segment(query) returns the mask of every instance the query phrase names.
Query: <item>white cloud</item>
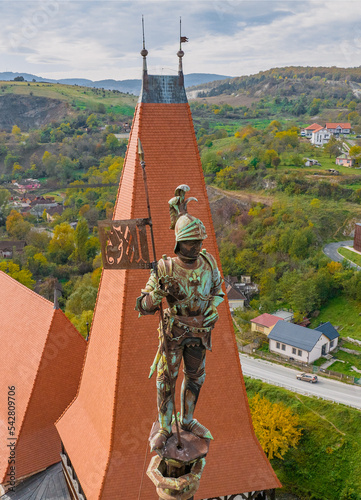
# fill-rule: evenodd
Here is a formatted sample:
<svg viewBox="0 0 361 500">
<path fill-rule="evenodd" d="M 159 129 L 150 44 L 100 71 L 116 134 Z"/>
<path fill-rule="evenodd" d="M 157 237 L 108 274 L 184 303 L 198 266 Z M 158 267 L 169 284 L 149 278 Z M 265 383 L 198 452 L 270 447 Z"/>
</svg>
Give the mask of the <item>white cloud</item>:
<svg viewBox="0 0 361 500">
<path fill-rule="evenodd" d="M 110 0 L 101 2 L 96 0 L 54 0 L 20 1 L 2 0 L 0 5 L 2 22 L 0 30 L 0 63 L 4 70 L 29 72 L 50 78 L 81 77 L 96 79 L 113 78 L 139 78 L 141 70 L 141 14 L 145 15 L 146 41 L 149 52 L 148 63 L 150 72 L 177 72 L 179 16 L 182 15 L 183 34 L 189 37 L 190 42 L 183 47 L 186 53 L 184 61 L 185 73 L 196 72 L 218 73 L 233 76 L 252 73 L 277 66 L 294 65 L 357 66 L 361 64 L 361 4 L 357 1 L 302 1 L 298 0 L 268 1 L 215 0 L 211 1 L 165 0 L 137 1 Z"/>
</svg>

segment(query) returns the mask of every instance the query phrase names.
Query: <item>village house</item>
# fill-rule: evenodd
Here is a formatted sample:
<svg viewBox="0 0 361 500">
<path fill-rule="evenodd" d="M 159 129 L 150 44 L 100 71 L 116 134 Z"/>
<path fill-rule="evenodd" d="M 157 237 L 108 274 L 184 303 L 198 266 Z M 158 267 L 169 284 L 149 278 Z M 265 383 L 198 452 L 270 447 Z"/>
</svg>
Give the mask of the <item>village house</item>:
<svg viewBox="0 0 361 500">
<path fill-rule="evenodd" d="M 259 332 L 264 334 L 268 336 L 278 321 L 283 321 L 283 318 L 266 313 L 265 313 L 251 320 L 251 331 L 255 332 Z"/>
<path fill-rule="evenodd" d="M 311 138 L 312 134 L 313 131 L 317 129 L 322 128 L 322 126 L 316 123 L 314 123 L 305 128 L 301 129 L 301 135 L 306 137 L 307 138 Z"/>
<path fill-rule="evenodd" d="M 347 122 L 348 123 L 327 123 L 325 124 L 325 128 L 330 134 L 335 135 L 346 134 L 350 134 L 351 132 L 351 124 Z"/>
<path fill-rule="evenodd" d="M 285 321 L 289 322 L 293 322 L 294 316 L 294 314 L 292 310 L 288 310 L 280 309 L 273 313 L 273 316 L 279 317 Z"/>
<path fill-rule="evenodd" d="M 322 146 L 325 144 L 327 144 L 331 136 L 331 133 L 326 128 L 319 126 L 319 128 L 317 128 L 312 131 L 311 138 L 311 143 L 314 145 L 318 146 Z"/>
<path fill-rule="evenodd" d="M 271 352 L 309 364 L 332 351 L 337 345 L 339 335 L 336 329 L 329 322 L 319 326 L 315 329 L 311 329 L 295 324 L 282 321 L 278 321 L 268 336 L 269 340 L 269 350 Z"/>
<path fill-rule="evenodd" d="M 48 208 L 46 208 L 47 220 L 49 222 L 53 222 L 57 216 L 59 216 L 63 213 L 64 209 L 64 206 L 60 204 L 57 204 L 56 206 Z"/>
<path fill-rule="evenodd" d="M 352 167 L 354 166 L 355 160 L 351 158 L 348 154 L 341 154 L 341 155 L 337 157 L 335 163 L 338 165 L 340 165 L 348 167 Z"/>
<path fill-rule="evenodd" d="M 0 241 L 0 258 L 12 258 L 14 254 L 19 253 L 23 253 L 24 247 L 26 246 L 26 242 L 22 240 L 21 241 L 15 240 L 13 241 Z"/>
<path fill-rule="evenodd" d="M 226 287 L 229 283 L 233 288 L 244 296 L 246 301 L 245 304 L 249 304 L 249 302 L 253 295 L 257 294 L 259 289 L 257 284 L 252 281 L 251 276 L 247 275 L 241 275 L 240 280 L 236 276 L 232 276 L 229 275 L 225 277 Z"/>
<path fill-rule="evenodd" d="M 243 293 L 236 288 L 236 287 L 231 284 L 226 282 L 226 291 L 229 304 L 231 313 L 233 313 L 235 309 L 240 308 L 244 310 L 246 299 L 246 298 Z"/>
</svg>

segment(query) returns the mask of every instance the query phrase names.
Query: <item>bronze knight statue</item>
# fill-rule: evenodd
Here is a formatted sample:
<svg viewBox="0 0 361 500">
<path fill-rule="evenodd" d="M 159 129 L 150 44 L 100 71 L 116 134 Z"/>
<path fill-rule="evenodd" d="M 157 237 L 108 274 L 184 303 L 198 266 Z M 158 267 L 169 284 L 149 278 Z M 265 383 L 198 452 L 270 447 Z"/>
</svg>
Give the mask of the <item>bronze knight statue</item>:
<svg viewBox="0 0 361 500">
<path fill-rule="evenodd" d="M 164 256 L 157 262 L 157 273 L 153 270 L 142 294 L 137 300 L 136 310 L 142 315 L 153 314 L 158 310 L 163 298 L 167 300 L 168 308 L 164 310 L 163 320 L 159 330 L 164 337 L 163 342 L 167 342 L 168 357 L 162 343 L 155 359 L 157 371 L 157 398 L 159 417 L 159 430 L 151 441 L 151 450 L 161 450 L 172 433 L 172 420 L 173 406 L 172 391 L 175 386 L 182 357 L 184 364 L 184 378 L 181 391 L 180 427 L 202 438 L 212 438 L 210 432 L 193 417 L 200 390 L 205 378 L 205 365 L 206 349 L 211 350 L 211 332 L 218 318 L 217 307 L 223 300 L 224 293 L 221 288 L 222 280 L 214 257 L 201 248 L 203 241 L 207 236 L 203 223 L 195 217 L 187 213 L 187 204 L 192 198 L 185 200 L 185 192 L 190 190 L 188 186 L 182 185 L 176 189 L 176 196 L 169 201 L 171 218 L 171 229 L 175 229 L 175 257 Z M 169 363 L 167 368 L 167 356 Z"/>
</svg>

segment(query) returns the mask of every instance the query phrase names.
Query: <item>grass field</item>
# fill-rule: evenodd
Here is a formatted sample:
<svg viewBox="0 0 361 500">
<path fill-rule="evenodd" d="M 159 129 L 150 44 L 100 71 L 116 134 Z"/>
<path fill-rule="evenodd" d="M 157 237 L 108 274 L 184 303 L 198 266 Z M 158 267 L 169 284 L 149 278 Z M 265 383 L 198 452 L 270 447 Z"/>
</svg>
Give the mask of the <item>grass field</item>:
<svg viewBox="0 0 361 500">
<path fill-rule="evenodd" d="M 361 304 L 354 300 L 351 300 L 341 296 L 331 299 L 326 306 L 322 308 L 320 313 L 317 319 L 311 319 L 311 328 L 313 328 L 324 322 L 330 321 L 333 326 L 340 326 L 339 330 L 340 336 L 344 337 L 348 336 L 361 341 L 361 317 L 359 314 L 361 311 Z"/>
<path fill-rule="evenodd" d="M 359 266 L 361 266 L 361 255 L 353 251 L 346 248 L 340 247 L 337 252 L 347 259 L 356 264 Z"/>
<path fill-rule="evenodd" d="M 302 437 L 297 448 L 290 448 L 283 460 L 273 459 L 271 463 L 278 477 L 283 485 L 281 492 L 293 493 L 303 500 L 339 500 L 342 492 L 347 485 L 353 488 L 357 492 L 361 492 L 361 412 L 357 410 L 316 399 L 292 393 L 283 389 L 274 387 L 256 380 L 245 378 L 248 397 L 252 397 L 258 393 L 273 402 L 282 402 L 299 415 L 302 432 Z"/>
<path fill-rule="evenodd" d="M 81 109 L 88 109 L 93 111 L 97 111 L 99 104 L 104 104 L 107 111 L 111 111 L 115 113 L 131 117 L 134 113 L 134 109 L 138 98 L 132 95 L 120 93 L 116 93 L 111 91 L 78 86 L 48 83 L 2 81 L 0 84 L 0 95 L 8 94 L 29 95 L 37 96 L 61 100 L 69 102 L 73 107 L 77 107 Z"/>
<path fill-rule="evenodd" d="M 342 342 L 342 347 L 343 347 L 357 351 L 361 352 L 361 347 L 360 345 L 349 342 Z"/>
</svg>

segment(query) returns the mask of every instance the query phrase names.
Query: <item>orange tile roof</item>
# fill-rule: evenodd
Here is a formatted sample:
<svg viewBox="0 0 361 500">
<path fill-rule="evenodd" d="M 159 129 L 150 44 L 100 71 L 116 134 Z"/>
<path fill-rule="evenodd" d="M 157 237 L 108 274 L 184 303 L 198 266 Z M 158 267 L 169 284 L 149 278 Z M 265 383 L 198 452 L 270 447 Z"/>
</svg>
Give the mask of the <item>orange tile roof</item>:
<svg viewBox="0 0 361 500">
<path fill-rule="evenodd" d="M 54 423 L 75 396 L 85 352 L 86 343 L 74 327 L 60 310 L 54 310 L 53 304 L 0 271 L 0 310 L 1 322 L 0 337 L 1 341 L 0 360 L 0 393 L 4 396 L 0 397 L 0 422 L 7 422 L 8 409 L 7 404 L 8 386 L 15 386 L 16 422 L 16 479 L 36 472 L 54 463 L 59 461 L 60 440 L 55 428 Z M 9 448 L 0 445 L 0 483 L 7 483 Z M 8 443 L 9 434 L 7 426 L 0 425 L 0 443 Z"/>
<path fill-rule="evenodd" d="M 149 316 L 138 319 L 138 313 L 134 310 L 135 302 L 150 275 L 148 270 L 104 270 L 102 276 L 84 369 L 77 397 L 56 425 L 68 454 L 88 500 L 112 500 L 123 498 L 153 500 L 157 497 L 154 486 L 144 474 L 144 463 L 150 463 L 148 439 L 152 423 L 157 419 L 155 380 L 148 380 L 148 373 L 157 349 L 158 339 L 157 329 L 158 317 Z M 219 259 L 215 235 L 189 105 L 141 103 L 137 105 L 114 214 L 115 219 L 148 217 L 142 175 L 137 153 L 139 136 L 144 149 L 149 192 L 158 259 L 163 254 L 173 255 L 174 232 L 169 229 L 168 199 L 173 198 L 175 187 L 186 182 L 191 188 L 190 194 L 200 200 L 189 209 L 205 223 L 208 236 L 204 246 Z M 215 439 L 211 446 L 197 499 L 278 487 L 279 483 L 253 432 L 239 358 L 228 304 L 226 300 L 219 308 L 220 319 L 213 333 L 213 351 L 207 357 L 207 378 L 201 393 L 195 416 L 210 429 Z"/>
<path fill-rule="evenodd" d="M 284 319 L 267 313 L 263 313 L 263 314 L 252 319 L 251 322 L 257 324 L 268 327 L 275 325 L 279 320 L 283 320 Z"/>
<path fill-rule="evenodd" d="M 312 130 L 316 129 L 320 127 L 322 128 L 319 124 L 315 123 L 313 123 L 313 124 L 305 128 L 304 130 Z"/>
<path fill-rule="evenodd" d="M 351 124 L 349 123 L 342 123 L 336 122 L 338 123 L 326 123 L 325 127 L 329 129 L 334 129 L 338 127 L 339 126 L 343 129 L 351 129 Z"/>
<path fill-rule="evenodd" d="M 325 127 L 319 126 L 315 128 L 312 130 L 312 133 L 316 133 L 323 129 Z"/>
</svg>

